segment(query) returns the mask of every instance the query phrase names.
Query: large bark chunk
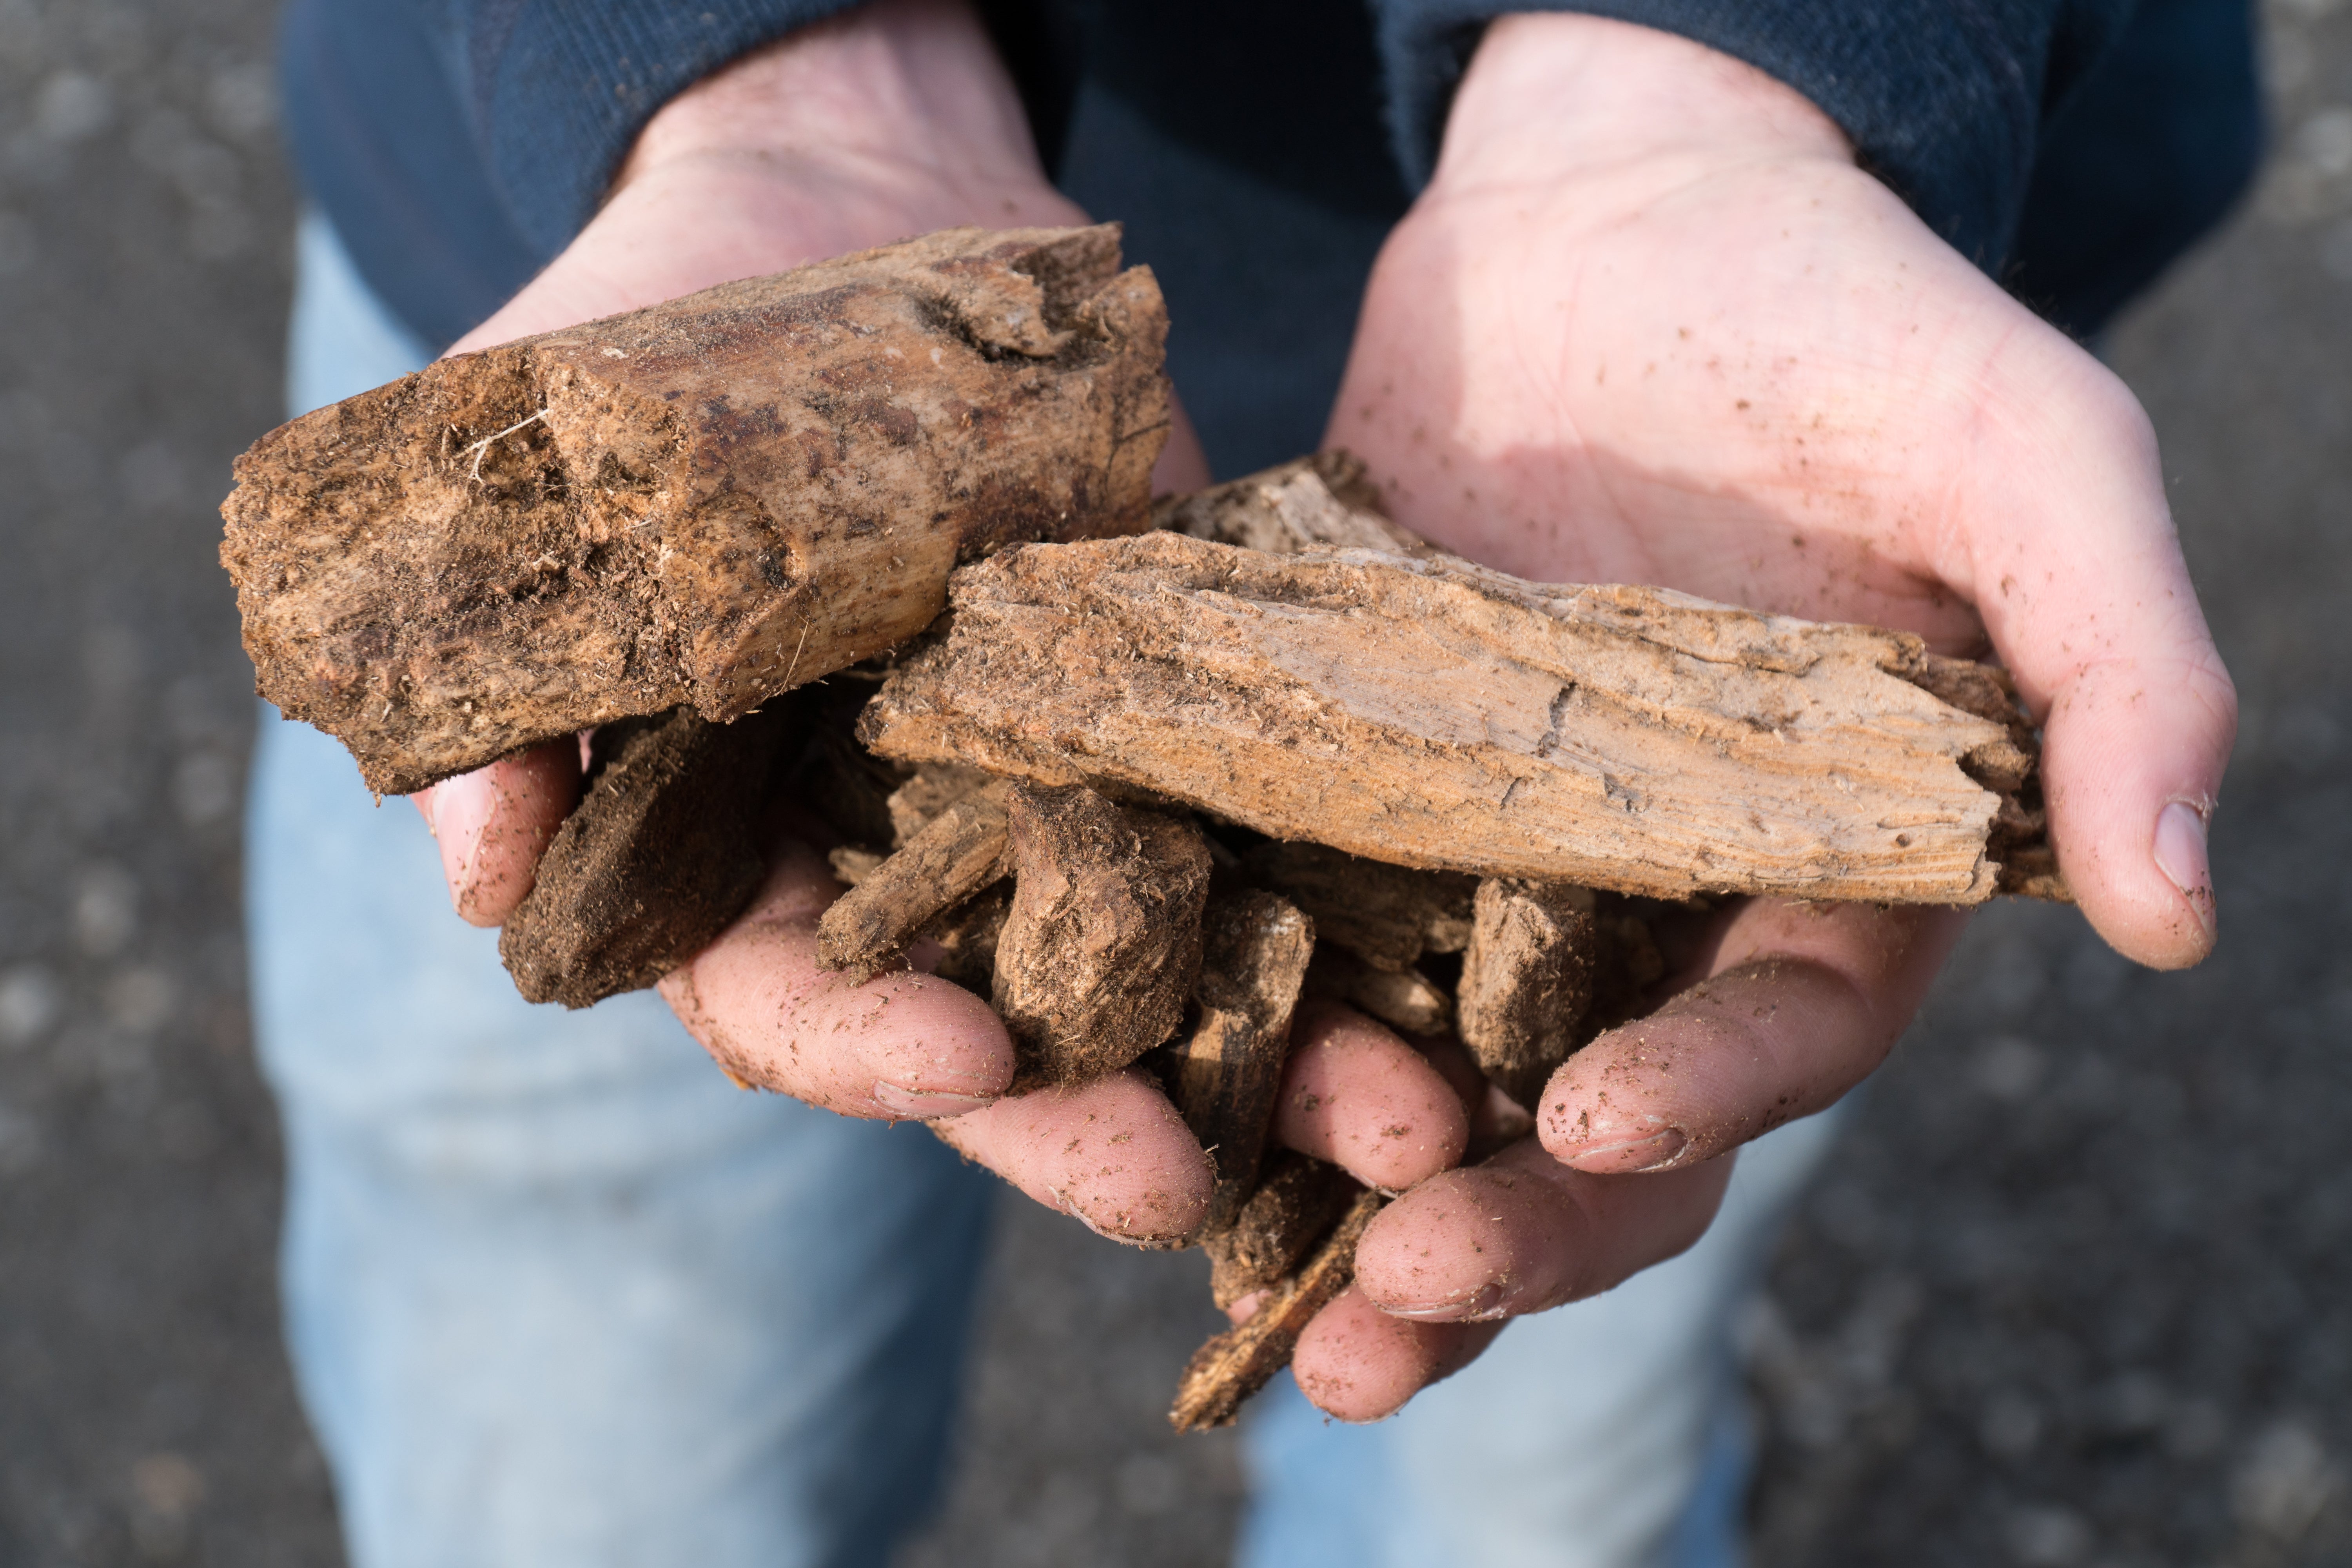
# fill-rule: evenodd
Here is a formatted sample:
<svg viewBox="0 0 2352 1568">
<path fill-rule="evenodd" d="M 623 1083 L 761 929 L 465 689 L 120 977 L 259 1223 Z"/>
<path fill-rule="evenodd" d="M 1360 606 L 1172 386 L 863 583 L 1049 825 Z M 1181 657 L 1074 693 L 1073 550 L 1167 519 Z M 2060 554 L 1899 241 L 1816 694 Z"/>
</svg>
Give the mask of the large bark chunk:
<svg viewBox="0 0 2352 1568">
<path fill-rule="evenodd" d="M 278 428 L 238 459 L 221 557 L 237 585 L 247 643 L 265 697 L 344 741 L 378 792 L 409 792 L 547 737 L 682 705 L 719 721 L 913 636 L 938 614 L 950 568 L 1008 542 L 1130 532 L 1148 524 L 1150 468 L 1165 436 L 1164 308 L 1148 271 L 1119 271 L 1116 227 L 1065 230 L 952 230 L 446 361 Z"/>
<path fill-rule="evenodd" d="M 1203 921 L 1203 954 L 1195 994 L 1201 1016 L 1191 1036 L 1172 1048 L 1171 1097 L 1189 1127 L 1215 1161 L 1217 1180 L 1204 1228 L 1213 1231 L 1233 1225 L 1255 1188 L 1288 1048 L 1291 1020 L 1315 945 L 1315 926 L 1291 902 L 1271 893 L 1251 889 L 1210 901 Z"/>
<path fill-rule="evenodd" d="M 2002 885 L 1989 843 L 1996 819 L 2032 783 L 2011 726 L 1944 702 L 1923 687 L 1944 665 L 1909 634 L 1765 616 L 1654 589 L 1537 585 L 1446 558 L 1418 560 L 1360 552 L 1272 556 L 1162 531 L 1139 538 L 1019 549 L 957 573 L 947 625 L 890 677 L 860 721 L 860 735 L 879 753 L 907 760 L 957 760 L 1047 783 L 1147 788 L 1281 839 L 1309 840 L 1389 863 L 1577 883 L 1671 899 L 1708 892 L 1953 904 L 1981 902 Z"/>
<path fill-rule="evenodd" d="M 1458 1022 L 1461 1039 L 1489 1079 L 1513 1100 L 1532 1110 L 1550 1076 L 1581 1040 L 1578 1032 L 1593 998 L 1600 951 L 1591 892 L 1580 887 L 1490 878 L 1477 888 L 1474 932 L 1465 954 L 1459 991 Z"/>
<path fill-rule="evenodd" d="M 1187 1364 L 1169 1419 L 1179 1434 L 1229 1425 L 1235 1419 L 1240 1405 L 1289 1363 L 1300 1333 L 1316 1313 L 1338 1296 L 1352 1279 L 1356 1243 L 1385 1201 L 1378 1193 L 1367 1192 L 1360 1197 L 1327 1241 L 1297 1274 L 1278 1283 L 1247 1321 L 1206 1342 Z"/>
<path fill-rule="evenodd" d="M 993 1001 L 1020 1049 L 1021 1083 L 1080 1084 L 1115 1072 L 1173 1035 L 1200 970 L 1211 858 L 1199 828 L 1177 816 L 1118 805 L 1088 788 L 1028 786 L 1013 791 L 1009 813 L 1016 884 L 1011 908 L 996 940 Z"/>
<path fill-rule="evenodd" d="M 778 752 L 793 721 L 788 712 L 764 712 L 722 726 L 684 710 L 658 721 L 628 721 L 599 730 L 592 742 L 592 775 L 582 805 L 565 820 L 539 863 L 533 890 L 505 923 L 499 941 L 500 954 L 521 993 L 532 1002 L 556 1001 L 574 1009 L 653 983 L 708 943 L 751 902 L 764 877 L 758 821 Z"/>
</svg>

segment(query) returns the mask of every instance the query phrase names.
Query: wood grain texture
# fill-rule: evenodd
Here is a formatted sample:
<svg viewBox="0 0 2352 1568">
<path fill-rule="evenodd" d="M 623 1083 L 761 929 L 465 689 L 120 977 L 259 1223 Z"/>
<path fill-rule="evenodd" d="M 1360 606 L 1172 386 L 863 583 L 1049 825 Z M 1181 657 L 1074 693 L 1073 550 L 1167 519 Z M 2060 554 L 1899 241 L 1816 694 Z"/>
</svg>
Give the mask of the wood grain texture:
<svg viewBox="0 0 2352 1568">
<path fill-rule="evenodd" d="M 279 427 L 238 458 L 223 546 L 263 696 L 344 741 L 373 790 L 407 793 L 547 737 L 685 705 L 719 721 L 910 637 L 939 613 L 950 568 L 1013 542 L 1132 532 L 1150 521 L 1150 471 L 1166 436 L 1165 310 L 1148 270 L 1119 271 L 1116 226 L 1062 230 L 951 230 L 449 360 Z"/>
<path fill-rule="evenodd" d="M 1406 866 L 1556 880 L 1671 899 L 1710 892 L 1946 905 L 1980 903 L 2002 885 L 1990 846 L 1997 817 L 2037 819 L 2020 800 L 2033 770 L 2016 727 L 1965 710 L 1927 689 L 1953 668 L 1909 634 L 1769 616 L 1651 588 L 1538 585 L 1457 562 L 1350 551 L 1280 557 L 1163 531 L 1137 538 L 1025 547 L 958 572 L 949 617 L 887 680 L 860 720 L 860 736 L 878 753 L 909 761 L 955 760 L 1050 784 L 1148 789 L 1268 835 Z"/>
</svg>

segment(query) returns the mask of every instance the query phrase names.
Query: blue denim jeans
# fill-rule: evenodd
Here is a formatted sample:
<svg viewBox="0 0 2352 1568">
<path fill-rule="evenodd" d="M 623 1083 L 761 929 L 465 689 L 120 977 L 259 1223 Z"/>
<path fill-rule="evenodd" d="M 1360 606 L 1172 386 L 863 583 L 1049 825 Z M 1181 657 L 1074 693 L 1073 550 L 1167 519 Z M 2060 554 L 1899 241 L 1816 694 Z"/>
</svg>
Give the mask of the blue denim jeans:
<svg viewBox="0 0 2352 1568">
<path fill-rule="evenodd" d="M 498 962 L 495 938 L 451 914 L 426 829 L 405 802 L 373 803 L 335 742 L 266 714 L 249 800 L 247 897 L 257 1040 L 287 1126 L 289 1205 L 282 1258 L 289 1342 L 301 1391 L 333 1469 L 355 1568 L 783 1568 L 881 1563 L 937 1495 L 993 1184 L 917 1128 L 886 1129 L 732 1089 L 650 993 L 621 996 L 579 1014 L 522 1003 Z M 1725 1325 L 1754 1279 L 1778 1216 L 1828 1141 L 1821 1118 L 1768 1137 L 1742 1160 L 1723 1219 L 1693 1252 L 1604 1297 L 1515 1325 L 1477 1364 L 1376 1427 L 1328 1425 L 1283 1380 L 1246 1428 L 1254 1496 L 1239 1552 L 1248 1568 L 1445 1564 L 1719 1568 L 1734 1563 L 1748 1452 Z M 289 389 L 298 413 L 392 379 L 427 357 L 361 281 L 328 227 L 303 224 Z"/>
</svg>

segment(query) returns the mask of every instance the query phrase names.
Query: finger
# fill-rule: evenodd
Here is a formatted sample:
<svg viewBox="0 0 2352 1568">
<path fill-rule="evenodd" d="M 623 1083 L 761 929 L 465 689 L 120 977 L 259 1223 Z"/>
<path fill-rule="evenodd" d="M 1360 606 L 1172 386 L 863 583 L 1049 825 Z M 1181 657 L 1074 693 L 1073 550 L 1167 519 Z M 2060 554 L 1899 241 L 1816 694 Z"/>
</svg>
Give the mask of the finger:
<svg viewBox="0 0 2352 1568">
<path fill-rule="evenodd" d="M 1338 1164 L 1367 1185 L 1397 1192 L 1459 1162 L 1468 1141 L 1468 1119 L 1462 1101 L 1439 1070 L 1393 1032 L 1348 1007 L 1311 1000 L 1301 1005 L 1292 1026 L 1293 1048 L 1283 1076 L 1272 1136 L 1282 1145 Z"/>
<path fill-rule="evenodd" d="M 1634 1273 L 1682 1252 L 1703 1234 L 1719 1205 L 1733 1161 L 1720 1158 L 1652 1177 L 1602 1176 L 1569 1169 L 1530 1141 L 1513 1145 L 1478 1166 L 1441 1173 L 1404 1194 L 1377 1215 L 1357 1246 L 1356 1283 L 1369 1301 L 1387 1314 L 1426 1322 L 1479 1321 L 1538 1311 L 1611 1289 Z"/>
<path fill-rule="evenodd" d="M 814 850 L 793 839 L 782 851 L 760 896 L 711 945 L 662 981 L 659 989 L 683 1024 L 732 1077 L 849 1116 L 926 1120 L 971 1112 L 1002 1096 L 1014 1073 L 1013 1047 L 1002 1024 L 982 999 L 936 977 L 903 970 L 861 984 L 819 964 L 815 922 L 841 889 Z"/>
<path fill-rule="evenodd" d="M 1172 1246 L 1193 1233 L 1205 1216 L 1214 1178 L 1210 1161 L 1164 1094 L 1142 1074 L 1132 1069 L 1076 1089 L 1050 1089 L 1013 1098 L 936 1126 L 939 1135 L 963 1154 L 992 1169 L 1028 1195 L 1115 1239 Z"/>
<path fill-rule="evenodd" d="M 1171 421 L 1168 439 L 1154 465 L 1151 479 L 1154 495 L 1186 494 L 1209 487 L 1213 479 L 1201 440 L 1180 398 L 1171 393 L 1170 400 Z"/>
<path fill-rule="evenodd" d="M 1955 910 L 1802 904 L 1755 899 L 1743 906 L 1725 926 L 1706 978 L 1649 1016 L 1601 1035 L 1554 1072 L 1537 1111 L 1543 1148 L 1583 1173 L 1610 1173 L 1656 1171 L 1705 1163 L 1780 1124 L 1826 1108 L 1877 1067 L 1907 1025 L 1966 918 Z"/>
<path fill-rule="evenodd" d="M 1994 643 L 2034 713 L 2044 718 L 2043 783 L 2053 840 L 2074 895 L 2098 932 L 2127 957 L 2163 969 L 2194 964 L 2211 949 L 2216 914 L 2204 839 L 2236 730 L 2236 694 L 2200 610 L 2166 503 L 2155 438 L 2145 415 L 2118 380 L 2053 331 L 2019 345 L 2000 364 L 2003 397 L 1987 400 L 1982 444 L 2001 459 L 1975 464 L 1968 506 L 1975 523 L 1965 579 Z"/>
<path fill-rule="evenodd" d="M 472 925 L 489 927 L 501 925 L 531 890 L 538 861 L 562 822 L 580 801 L 583 778 L 578 741 L 567 738 L 538 745 L 499 760 L 479 770 L 446 780 L 411 796 L 437 841 L 446 884 L 457 913 Z"/>
<path fill-rule="evenodd" d="M 1382 1312 L 1356 1287 L 1351 1287 L 1317 1314 L 1299 1336 L 1291 1367 L 1300 1391 L 1328 1415 L 1350 1422 L 1374 1422 L 1394 1413 L 1420 1390 L 1454 1373 L 1476 1357 L 1504 1328 L 1501 1322 L 1444 1322 L 1411 1321 Z"/>
</svg>

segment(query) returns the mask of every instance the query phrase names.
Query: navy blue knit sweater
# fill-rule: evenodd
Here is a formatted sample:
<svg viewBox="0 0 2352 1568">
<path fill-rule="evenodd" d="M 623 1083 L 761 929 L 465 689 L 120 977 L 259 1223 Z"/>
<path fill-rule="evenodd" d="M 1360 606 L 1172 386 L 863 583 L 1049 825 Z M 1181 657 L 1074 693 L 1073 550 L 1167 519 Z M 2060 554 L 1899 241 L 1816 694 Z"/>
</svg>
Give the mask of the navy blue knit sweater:
<svg viewBox="0 0 2352 1568">
<path fill-rule="evenodd" d="M 1171 301 L 1171 365 L 1223 473 L 1283 458 L 1315 445 L 1373 252 L 1431 166 L 1451 95 L 1486 20 L 1508 9 L 1571 9 L 1663 27 L 1747 60 L 1805 93 L 1846 131 L 1864 162 L 1950 243 L 2070 331 L 2091 332 L 2222 212 L 2251 174 L 2262 139 L 2246 0 L 1595 0 L 1570 6 L 1507 6 L 1492 0 L 999 0 L 981 6 L 1016 79 L 1056 183 L 1093 213 L 1127 223 L 1129 258 L 1153 264 Z M 844 0 L 293 0 L 283 23 L 281 60 L 289 132 L 300 174 L 376 289 L 425 341 L 446 343 L 497 308 L 586 222 L 639 126 L 669 96 L 749 47 L 847 7 Z"/>
</svg>

